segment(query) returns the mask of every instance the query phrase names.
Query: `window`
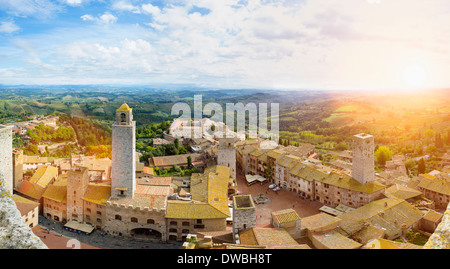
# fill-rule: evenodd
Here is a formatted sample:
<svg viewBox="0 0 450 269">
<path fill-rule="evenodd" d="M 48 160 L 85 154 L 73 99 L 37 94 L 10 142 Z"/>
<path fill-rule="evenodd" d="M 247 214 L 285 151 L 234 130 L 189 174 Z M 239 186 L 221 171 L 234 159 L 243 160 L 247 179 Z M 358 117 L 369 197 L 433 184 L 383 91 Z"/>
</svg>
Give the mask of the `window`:
<svg viewBox="0 0 450 269">
<path fill-rule="evenodd" d="M 170 231 L 168 232 L 173 233 L 177 233 L 177 229 L 172 228 L 168 230 Z"/>
<path fill-rule="evenodd" d="M 170 225 L 172 225 L 176 226 L 177 224 L 177 222 L 176 221 L 172 221 L 171 220 Z"/>
<path fill-rule="evenodd" d="M 189 230 L 187 229 L 183 229 L 182 232 L 184 234 L 188 234 L 189 232 Z"/>
<path fill-rule="evenodd" d="M 91 209 L 89 208 L 87 208 L 87 212 L 91 213 L 89 212 L 91 212 Z"/>
<path fill-rule="evenodd" d="M 100 216 L 102 215 L 101 211 L 97 211 L 97 215 L 101 215 Z"/>
<path fill-rule="evenodd" d="M 190 223 L 188 222 L 182 222 L 182 226 L 190 226 Z"/>
<path fill-rule="evenodd" d="M 138 222 L 138 219 L 134 217 L 132 217 L 131 220 L 131 222 L 136 223 Z"/>
<path fill-rule="evenodd" d="M 102 223 L 102 220 L 99 218 L 97 218 L 97 223 Z"/>
<path fill-rule="evenodd" d="M 90 220 L 90 216 L 88 215 L 86 215 L 86 219 L 89 220 Z"/>
<path fill-rule="evenodd" d="M 147 224 L 155 224 L 155 221 L 152 219 L 147 219 Z"/>
<path fill-rule="evenodd" d="M 198 224 L 202 224 L 202 220 L 201 219 L 197 219 L 196 223 Z"/>
<path fill-rule="evenodd" d="M 124 123 L 126 122 L 126 117 L 125 113 L 121 113 L 120 117 L 121 115 L 121 122 Z"/>
<path fill-rule="evenodd" d="M 119 215 L 115 215 L 115 219 L 118 220 L 122 220 L 121 216 Z"/>
</svg>

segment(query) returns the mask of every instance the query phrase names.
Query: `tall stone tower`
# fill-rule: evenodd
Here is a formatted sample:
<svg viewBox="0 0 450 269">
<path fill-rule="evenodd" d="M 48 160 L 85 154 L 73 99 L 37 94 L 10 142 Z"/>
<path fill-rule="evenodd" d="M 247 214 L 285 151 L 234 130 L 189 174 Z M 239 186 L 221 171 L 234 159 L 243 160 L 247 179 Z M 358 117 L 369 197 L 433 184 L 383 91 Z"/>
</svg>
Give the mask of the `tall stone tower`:
<svg viewBox="0 0 450 269">
<path fill-rule="evenodd" d="M 12 155 L 12 130 L 9 126 L 0 125 L 0 176 L 3 180 L 3 188 L 7 190 L 12 194 L 13 192 L 13 162 Z"/>
<path fill-rule="evenodd" d="M 352 171 L 352 177 L 359 182 L 363 184 L 374 181 L 375 178 L 374 173 L 374 137 L 371 135 L 362 133 L 354 136 L 353 141 Z"/>
<path fill-rule="evenodd" d="M 23 150 L 19 149 L 13 149 L 13 182 L 14 188 L 20 184 L 23 179 Z"/>
<path fill-rule="evenodd" d="M 240 230 L 243 230 L 256 227 L 256 210 L 251 195 L 234 195 L 233 198 L 233 211 L 232 215 L 233 223 L 233 237 L 234 241 L 238 240 L 238 235 Z"/>
<path fill-rule="evenodd" d="M 112 159 L 111 182 L 111 198 L 125 198 L 129 199 L 134 197 L 134 193 L 136 185 L 136 155 L 135 134 L 136 124 L 133 120 L 132 110 L 125 102 L 116 112 L 116 121 L 112 126 Z"/>
<path fill-rule="evenodd" d="M 74 220 L 72 221 L 82 222 L 84 221 L 83 210 L 83 199 L 84 194 L 87 189 L 89 183 L 89 179 L 88 168 L 84 167 L 75 167 L 68 171 L 67 180 L 67 221 Z"/>
<path fill-rule="evenodd" d="M 228 167 L 230 170 L 230 175 L 235 181 L 236 177 L 236 152 L 235 143 L 236 139 L 234 138 L 220 138 L 219 140 L 217 164 L 223 166 Z"/>
</svg>

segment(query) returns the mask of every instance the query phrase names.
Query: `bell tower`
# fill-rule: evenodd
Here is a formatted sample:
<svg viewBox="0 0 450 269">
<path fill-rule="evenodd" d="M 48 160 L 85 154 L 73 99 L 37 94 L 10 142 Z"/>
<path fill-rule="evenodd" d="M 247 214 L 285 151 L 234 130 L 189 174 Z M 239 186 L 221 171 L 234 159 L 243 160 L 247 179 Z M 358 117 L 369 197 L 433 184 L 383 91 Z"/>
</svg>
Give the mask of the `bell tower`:
<svg viewBox="0 0 450 269">
<path fill-rule="evenodd" d="M 116 121 L 112 126 L 112 159 L 111 182 L 111 197 L 121 199 L 127 198 L 128 199 L 133 198 L 136 184 L 136 157 L 135 134 L 135 121 L 133 121 L 132 109 L 125 103 L 116 111 Z"/>
</svg>

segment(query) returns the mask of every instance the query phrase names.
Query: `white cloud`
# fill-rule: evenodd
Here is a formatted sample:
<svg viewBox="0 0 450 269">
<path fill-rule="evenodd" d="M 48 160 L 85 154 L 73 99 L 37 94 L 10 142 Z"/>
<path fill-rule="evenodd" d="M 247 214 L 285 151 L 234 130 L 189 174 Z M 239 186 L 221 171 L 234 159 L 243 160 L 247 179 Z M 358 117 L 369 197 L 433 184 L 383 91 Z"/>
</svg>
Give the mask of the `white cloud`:
<svg viewBox="0 0 450 269">
<path fill-rule="evenodd" d="M 115 16 L 109 13 L 106 13 L 102 15 L 101 14 L 100 18 L 99 18 L 102 23 L 107 24 L 112 24 L 116 22 L 118 18 Z"/>
<path fill-rule="evenodd" d="M 87 14 L 82 16 L 81 15 L 81 19 L 84 21 L 93 21 L 96 19 L 91 15 Z"/>
<path fill-rule="evenodd" d="M 86 14 L 80 17 L 83 21 L 94 21 L 101 24 L 110 25 L 115 23 L 118 19 L 117 17 L 107 12 L 102 15 L 98 17 L 95 17 L 89 14 Z"/>
<path fill-rule="evenodd" d="M 83 0 L 65 0 L 65 2 L 69 5 L 74 6 L 78 6 L 82 4 L 83 2 Z"/>
<path fill-rule="evenodd" d="M 8 21 L 2 21 L 4 22 L 0 22 L 0 34 L 3 33 L 7 33 L 7 34 L 15 32 L 20 30 L 20 27 L 15 24 L 14 22 Z"/>
<path fill-rule="evenodd" d="M 58 12 L 62 10 L 61 6 L 49 0 L 0 0 L 0 10 L 3 10 L 15 16 L 31 16 L 39 18 L 46 18 L 54 16 Z"/>
<path fill-rule="evenodd" d="M 123 11 L 127 11 L 138 14 L 141 13 L 139 6 L 135 6 L 128 1 L 126 0 L 118 0 L 120 1 L 115 1 L 112 6 L 113 9 L 116 10 Z"/>
</svg>

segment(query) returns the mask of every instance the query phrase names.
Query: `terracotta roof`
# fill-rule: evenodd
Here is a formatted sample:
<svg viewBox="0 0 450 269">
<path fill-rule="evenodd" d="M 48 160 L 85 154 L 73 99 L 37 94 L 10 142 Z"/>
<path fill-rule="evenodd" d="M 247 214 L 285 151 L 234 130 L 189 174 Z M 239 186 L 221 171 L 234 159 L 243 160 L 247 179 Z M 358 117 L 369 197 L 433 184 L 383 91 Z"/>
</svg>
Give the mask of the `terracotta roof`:
<svg viewBox="0 0 450 269">
<path fill-rule="evenodd" d="M 170 177 L 163 177 L 161 178 L 155 178 L 141 179 L 137 179 L 137 183 L 141 185 L 158 186 L 170 186 L 172 183 L 172 178 Z"/>
<path fill-rule="evenodd" d="M 23 194 L 34 199 L 38 200 L 41 198 L 45 191 L 45 188 L 38 186 L 40 185 L 34 184 L 26 180 L 25 180 L 23 181 L 22 181 L 17 189 L 18 192 Z"/>
<path fill-rule="evenodd" d="M 321 180 L 327 177 L 328 175 L 306 164 L 302 163 L 297 163 L 295 167 L 290 170 L 290 174 L 292 174 L 305 180 L 310 181 L 317 180 Z"/>
<path fill-rule="evenodd" d="M 42 166 L 37 169 L 37 170 L 33 175 L 29 181 L 30 181 L 30 183 L 36 184 L 43 188 L 46 188 L 50 182 L 58 176 L 58 168 L 51 166 Z"/>
<path fill-rule="evenodd" d="M 99 184 L 89 184 L 87 189 L 83 197 L 83 200 L 97 204 L 105 206 L 111 195 L 111 185 Z"/>
<path fill-rule="evenodd" d="M 435 223 L 439 223 L 442 219 L 443 218 L 443 214 L 440 213 L 432 210 L 430 210 L 426 212 L 423 217 L 425 219 Z"/>
<path fill-rule="evenodd" d="M 299 245 L 285 229 L 281 228 L 251 228 L 239 232 L 240 241 L 242 245 L 252 245 L 265 246 L 269 248 L 286 248 Z"/>
<path fill-rule="evenodd" d="M 35 202 L 25 198 L 18 195 L 14 194 L 12 198 L 16 205 L 22 216 L 27 214 L 34 209 L 39 206 L 39 203 Z"/>
<path fill-rule="evenodd" d="M 277 165 L 288 168 L 292 168 L 301 161 L 301 158 L 296 156 L 291 155 L 287 155 L 282 157 L 277 161 Z"/>
<path fill-rule="evenodd" d="M 331 225 L 337 225 L 340 221 L 340 219 L 338 218 L 325 213 L 321 213 L 306 217 L 301 219 L 301 228 L 303 229 L 307 229 L 312 231 L 319 230 L 323 229 L 323 227 L 327 227 Z"/>
<path fill-rule="evenodd" d="M 267 154 L 267 156 L 271 158 L 276 159 L 281 156 L 285 154 L 287 154 L 287 153 L 280 149 L 272 149 L 274 150 L 269 150 Z"/>
<path fill-rule="evenodd" d="M 385 239 L 381 238 L 380 238 L 372 240 L 362 247 L 365 249 L 423 249 L 423 247 L 421 246 L 409 243 L 402 243 Z"/>
<path fill-rule="evenodd" d="M 321 248 L 330 249 L 357 249 L 359 248 L 363 245 L 345 236 L 334 230 L 331 231 L 329 231 L 322 233 L 314 233 L 310 236 L 319 242 L 320 242 Z"/>
<path fill-rule="evenodd" d="M 422 212 L 403 200 L 394 198 L 387 198 L 383 199 L 377 200 L 351 211 L 343 214 L 338 217 L 342 220 L 339 227 L 348 234 L 352 234 L 362 229 L 366 225 L 371 224 L 380 228 L 384 228 L 387 236 L 390 237 L 401 232 L 403 226 L 409 227 L 420 220 L 424 216 Z"/>
<path fill-rule="evenodd" d="M 46 163 L 48 162 L 48 158 L 47 157 L 33 156 L 24 155 L 23 162 L 24 164 L 29 163 Z"/>
<path fill-rule="evenodd" d="M 272 212 L 272 217 L 274 217 L 278 223 L 282 224 L 283 223 L 287 223 L 296 221 L 300 220 L 300 218 L 295 210 L 291 209 L 287 209 L 283 210 Z"/>
<path fill-rule="evenodd" d="M 421 179 L 420 183 L 417 186 L 417 187 L 425 189 L 446 195 L 450 195 L 450 181 L 426 174 L 422 174 L 424 175 L 420 175 Z"/>
<path fill-rule="evenodd" d="M 166 156 L 160 157 L 153 157 L 149 158 L 149 165 L 153 167 L 166 166 L 179 165 L 183 165 L 187 164 L 187 157 L 191 155 L 192 162 L 199 161 L 197 160 L 201 159 L 201 154 L 185 154 L 181 155 Z"/>
<path fill-rule="evenodd" d="M 384 189 L 385 186 L 377 182 L 369 182 L 363 185 L 353 178 L 345 174 L 340 174 L 332 172 L 326 178 L 322 179 L 316 179 L 317 181 L 342 188 L 364 193 L 373 193 Z"/>
<path fill-rule="evenodd" d="M 199 219 L 222 218 L 226 218 L 230 216 L 230 213 L 228 205 L 228 186 L 230 179 L 230 175 L 229 168 L 227 167 L 217 165 L 206 168 L 203 174 L 192 174 L 191 179 L 190 192 L 192 196 L 192 201 L 168 201 L 166 218 L 189 219 Z"/>
<path fill-rule="evenodd" d="M 390 194 L 397 198 L 407 200 L 422 195 L 422 192 L 419 191 L 411 188 L 405 187 L 401 185 L 397 184 L 394 185 L 386 189 L 385 190 L 385 194 Z"/>
</svg>

